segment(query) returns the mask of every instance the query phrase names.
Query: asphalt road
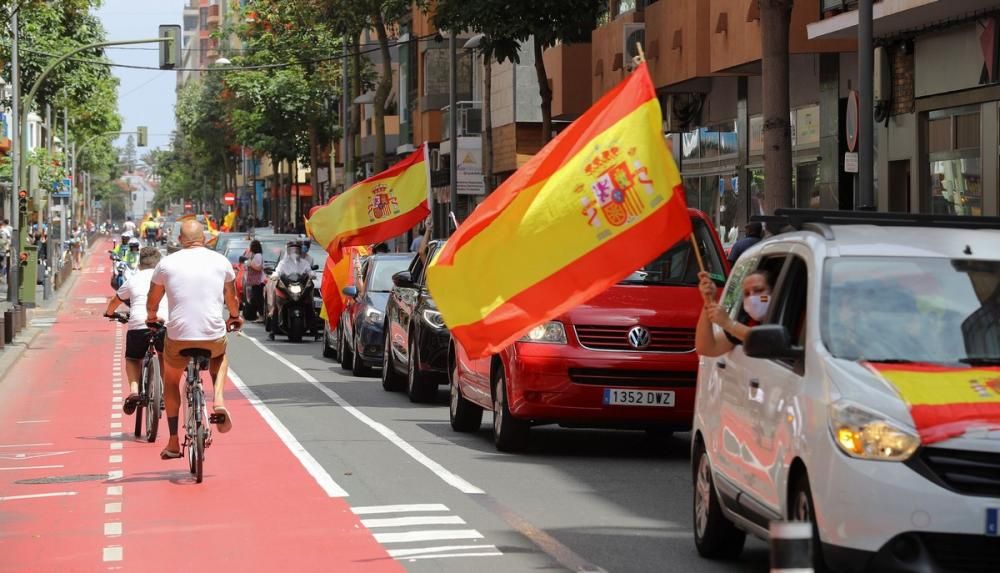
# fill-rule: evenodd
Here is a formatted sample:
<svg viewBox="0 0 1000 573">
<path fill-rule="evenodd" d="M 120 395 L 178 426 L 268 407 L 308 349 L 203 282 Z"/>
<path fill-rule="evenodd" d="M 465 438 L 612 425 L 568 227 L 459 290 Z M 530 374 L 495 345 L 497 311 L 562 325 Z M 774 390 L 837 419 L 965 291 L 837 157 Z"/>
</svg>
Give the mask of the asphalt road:
<svg viewBox="0 0 1000 573">
<path fill-rule="evenodd" d="M 713 563 L 699 558 L 692 541 L 689 436 L 683 433 L 667 440 L 655 440 L 640 432 L 583 430 L 546 427 L 534 429 L 528 452 L 512 455 L 498 453 L 491 442 L 489 413 L 478 435 L 453 433 L 448 422 L 446 387 L 441 388 L 436 405 L 414 405 L 401 393 L 386 393 L 377 378 L 355 378 L 321 355 L 321 343 L 269 341 L 260 325 L 248 325 L 241 336 L 230 341 L 231 368 L 235 376 L 293 438 L 292 449 L 300 448 L 314 478 L 339 491 L 380 543 L 410 571 L 486 572 L 549 571 L 605 571 L 619 573 L 660 571 L 757 572 L 768 570 L 767 545 L 752 538 L 739 562 Z"/>
</svg>

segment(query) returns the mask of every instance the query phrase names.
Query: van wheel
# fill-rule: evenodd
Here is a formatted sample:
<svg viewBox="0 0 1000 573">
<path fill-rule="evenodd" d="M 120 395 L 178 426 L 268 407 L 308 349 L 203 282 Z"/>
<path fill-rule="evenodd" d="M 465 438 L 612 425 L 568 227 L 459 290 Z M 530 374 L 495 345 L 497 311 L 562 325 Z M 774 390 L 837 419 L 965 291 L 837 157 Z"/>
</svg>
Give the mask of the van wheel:
<svg viewBox="0 0 1000 573">
<path fill-rule="evenodd" d="M 812 547 L 813 551 L 813 568 L 816 573 L 824 573 L 828 570 L 825 565 L 815 512 L 811 490 L 806 472 L 802 470 L 797 477 L 792 487 L 789 502 L 789 519 L 793 521 L 810 523 L 813 531 Z"/>
<path fill-rule="evenodd" d="M 693 466 L 694 491 L 693 496 L 693 522 L 696 548 L 701 556 L 710 559 L 732 559 L 739 556 L 743 549 L 746 534 L 725 517 L 715 491 L 709 459 L 703 445 L 699 443 L 696 450 Z"/>
<path fill-rule="evenodd" d="M 450 388 L 450 407 L 449 416 L 452 429 L 457 432 L 469 433 L 478 431 L 481 427 L 483 415 L 483 409 L 462 396 L 457 379 L 451 381 Z"/>
<path fill-rule="evenodd" d="M 504 369 L 499 368 L 495 378 L 493 422 L 493 430 L 495 446 L 499 451 L 514 452 L 522 450 L 527 442 L 530 426 L 528 422 L 514 417 L 511 413 L 509 408 Z"/>
</svg>

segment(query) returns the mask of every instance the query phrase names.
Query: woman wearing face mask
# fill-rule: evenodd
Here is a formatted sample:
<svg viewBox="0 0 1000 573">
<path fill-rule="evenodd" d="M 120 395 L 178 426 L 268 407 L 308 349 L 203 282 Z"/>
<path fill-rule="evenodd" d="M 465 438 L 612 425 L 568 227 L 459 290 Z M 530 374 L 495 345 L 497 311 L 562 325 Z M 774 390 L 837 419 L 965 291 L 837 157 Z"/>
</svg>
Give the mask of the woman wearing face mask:
<svg viewBox="0 0 1000 573">
<path fill-rule="evenodd" d="M 702 310 L 696 330 L 696 350 L 701 356 L 715 357 L 725 354 L 744 341 L 751 328 L 761 323 L 767 315 L 773 286 L 772 274 L 764 270 L 758 270 L 744 278 L 742 284 L 742 307 L 738 320 L 732 319 L 722 306 L 718 303 L 717 288 L 708 274 L 703 272 L 699 274 L 700 281 L 699 288 L 706 302 Z M 716 330 L 715 325 L 721 327 Z"/>
</svg>

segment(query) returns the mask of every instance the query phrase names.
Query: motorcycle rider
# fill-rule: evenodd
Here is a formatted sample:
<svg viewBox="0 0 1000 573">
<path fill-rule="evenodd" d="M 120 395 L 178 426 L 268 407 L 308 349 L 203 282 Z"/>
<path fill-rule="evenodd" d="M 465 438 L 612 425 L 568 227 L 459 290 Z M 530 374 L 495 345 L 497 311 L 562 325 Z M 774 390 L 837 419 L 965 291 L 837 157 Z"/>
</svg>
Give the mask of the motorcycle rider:
<svg viewBox="0 0 1000 573">
<path fill-rule="evenodd" d="M 122 260 L 128 264 L 133 270 L 137 268 L 139 262 L 141 245 L 138 239 L 133 237 L 129 241 L 126 251 L 122 256 Z"/>
<path fill-rule="evenodd" d="M 277 265 L 269 280 L 267 287 L 267 305 L 269 312 L 273 312 L 275 301 L 274 301 L 276 285 L 281 276 L 289 276 L 295 274 L 304 275 L 312 280 L 314 277 L 310 260 L 302 256 L 302 243 L 299 241 L 289 241 L 286 245 L 285 253 Z"/>
</svg>

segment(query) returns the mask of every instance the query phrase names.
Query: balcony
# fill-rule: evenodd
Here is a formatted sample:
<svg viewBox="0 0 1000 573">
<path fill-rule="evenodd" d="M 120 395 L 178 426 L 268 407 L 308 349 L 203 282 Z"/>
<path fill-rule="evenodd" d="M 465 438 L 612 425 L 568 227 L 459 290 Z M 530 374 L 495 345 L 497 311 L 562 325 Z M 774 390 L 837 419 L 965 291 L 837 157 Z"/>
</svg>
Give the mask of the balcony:
<svg viewBox="0 0 1000 573">
<path fill-rule="evenodd" d="M 622 81 L 630 69 L 632 47 L 627 45 L 626 30 L 630 32 L 630 37 L 635 37 L 645 20 L 643 11 L 633 11 L 621 15 L 614 20 L 595 29 L 591 36 L 591 97 L 596 100 Z"/>
<path fill-rule="evenodd" d="M 994 10 L 996 6 L 995 0 L 882 0 L 875 3 L 873 9 L 873 18 L 874 36 L 878 38 L 891 36 L 921 29 L 930 25 L 965 17 L 965 16 Z M 858 22 L 857 0 L 822 0 L 822 9 L 814 14 L 808 29 L 808 39 L 856 38 Z"/>
<path fill-rule="evenodd" d="M 552 93 L 552 117 L 557 120 L 572 120 L 583 114 L 591 105 L 590 77 L 592 48 L 589 43 L 579 43 L 577 44 L 561 44 L 546 50 L 543 56 L 546 70 L 550 78 Z"/>
<path fill-rule="evenodd" d="M 213 30 L 218 28 L 221 19 L 220 16 L 220 5 L 212 5 L 207 7 L 207 25 L 208 29 Z"/>
<path fill-rule="evenodd" d="M 456 105 L 458 116 L 457 120 L 459 137 L 478 136 L 482 134 L 482 102 L 476 101 L 458 101 Z M 442 140 L 451 140 L 450 127 L 450 106 L 446 106 L 441 109 L 442 121 L 443 125 L 442 132 Z"/>
<path fill-rule="evenodd" d="M 646 24 L 646 55 L 652 76 L 657 86 L 675 85 L 692 79 L 711 75 L 710 42 L 711 38 L 709 3 L 684 0 L 661 0 L 646 8 L 645 16 Z"/>
</svg>

